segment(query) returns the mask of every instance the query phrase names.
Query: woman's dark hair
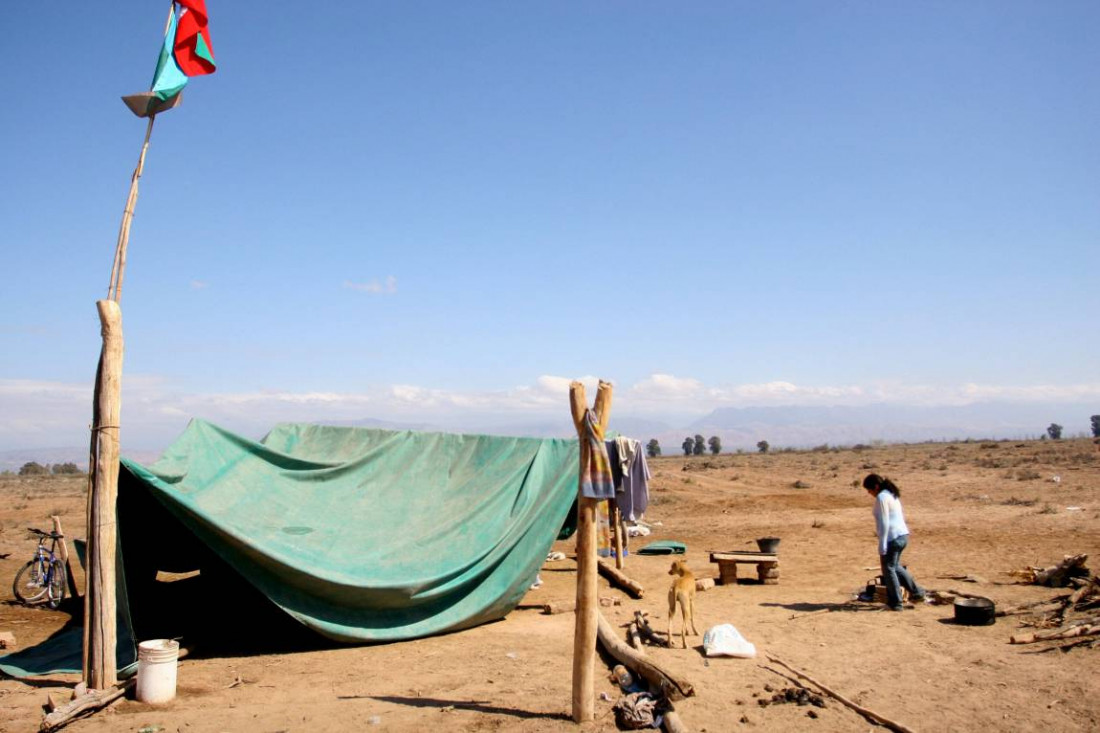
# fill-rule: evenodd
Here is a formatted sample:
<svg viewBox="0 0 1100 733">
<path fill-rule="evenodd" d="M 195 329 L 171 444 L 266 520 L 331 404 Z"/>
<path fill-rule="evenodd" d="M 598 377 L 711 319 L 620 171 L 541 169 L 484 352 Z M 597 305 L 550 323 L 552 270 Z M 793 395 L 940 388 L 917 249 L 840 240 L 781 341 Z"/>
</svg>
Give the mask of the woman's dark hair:
<svg viewBox="0 0 1100 733">
<path fill-rule="evenodd" d="M 892 481 L 877 474 L 872 473 L 867 475 L 863 481 L 863 487 L 868 490 L 872 491 L 876 494 L 885 489 L 889 491 L 896 497 L 900 498 L 900 490 Z"/>
</svg>

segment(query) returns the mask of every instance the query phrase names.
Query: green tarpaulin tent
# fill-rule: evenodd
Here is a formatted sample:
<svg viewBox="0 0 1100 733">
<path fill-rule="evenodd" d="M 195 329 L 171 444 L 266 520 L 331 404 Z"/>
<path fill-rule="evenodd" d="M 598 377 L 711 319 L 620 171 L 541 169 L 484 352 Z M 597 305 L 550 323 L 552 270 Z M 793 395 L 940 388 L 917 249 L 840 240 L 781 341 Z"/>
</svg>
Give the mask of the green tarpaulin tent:
<svg viewBox="0 0 1100 733">
<path fill-rule="evenodd" d="M 123 458 L 118 505 L 120 547 L 135 625 L 141 630 L 141 616 L 158 613 L 155 604 L 143 600 L 165 583 L 163 572 L 213 574 L 217 567 L 232 569 L 225 598 L 231 601 L 233 584 L 247 584 L 302 624 L 331 639 L 346 642 L 395 641 L 466 628 L 506 616 L 527 592 L 566 518 L 576 496 L 578 441 L 428 433 L 295 424 L 279 425 L 258 444 L 206 422 L 195 420 L 154 466 L 145 467 Z"/>
</svg>

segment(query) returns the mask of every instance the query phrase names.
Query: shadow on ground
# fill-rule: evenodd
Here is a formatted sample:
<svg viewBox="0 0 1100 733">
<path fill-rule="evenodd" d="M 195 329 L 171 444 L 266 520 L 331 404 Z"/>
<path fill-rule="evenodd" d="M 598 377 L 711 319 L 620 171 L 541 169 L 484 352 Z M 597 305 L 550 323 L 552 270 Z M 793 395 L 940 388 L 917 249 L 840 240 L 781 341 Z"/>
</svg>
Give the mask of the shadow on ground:
<svg viewBox="0 0 1100 733">
<path fill-rule="evenodd" d="M 431 708 L 465 710 L 486 714 L 506 715 L 521 719 L 537 719 L 571 721 L 571 717 L 565 713 L 559 712 L 555 713 L 539 712 L 489 705 L 487 701 L 474 701 L 452 700 L 422 697 L 382 696 L 364 695 L 360 696 L 342 696 L 338 699 L 350 699 L 365 698 L 418 708 Z"/>
</svg>

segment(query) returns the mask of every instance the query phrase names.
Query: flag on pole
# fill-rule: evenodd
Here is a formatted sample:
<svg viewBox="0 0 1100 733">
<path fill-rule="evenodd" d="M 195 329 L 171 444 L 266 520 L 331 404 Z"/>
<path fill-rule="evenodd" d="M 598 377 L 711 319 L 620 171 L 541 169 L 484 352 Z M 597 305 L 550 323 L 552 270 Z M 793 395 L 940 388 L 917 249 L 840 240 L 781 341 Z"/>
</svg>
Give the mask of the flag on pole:
<svg viewBox="0 0 1100 733">
<path fill-rule="evenodd" d="M 136 116 L 145 117 L 176 107 L 180 100 L 180 93 L 186 85 L 189 77 L 213 73 L 216 69 L 209 33 L 205 0 L 175 0 L 149 92 L 126 96 L 122 99 Z"/>
<path fill-rule="evenodd" d="M 208 18 L 205 6 L 205 0 L 176 0 L 176 4 L 181 7 L 177 27 L 174 34 L 174 43 L 175 59 L 180 69 L 189 77 L 213 73 L 216 69 L 208 28 Z"/>
</svg>

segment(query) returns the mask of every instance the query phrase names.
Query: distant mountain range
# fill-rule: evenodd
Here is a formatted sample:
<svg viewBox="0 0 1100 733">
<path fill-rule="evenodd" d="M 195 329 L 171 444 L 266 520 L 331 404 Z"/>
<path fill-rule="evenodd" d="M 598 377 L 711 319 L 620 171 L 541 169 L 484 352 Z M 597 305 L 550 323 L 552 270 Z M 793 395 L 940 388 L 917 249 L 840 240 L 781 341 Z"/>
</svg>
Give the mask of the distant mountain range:
<svg viewBox="0 0 1100 733">
<path fill-rule="evenodd" d="M 697 434 L 720 437 L 724 451 L 755 450 L 756 442 L 766 439 L 773 448 L 786 447 L 803 448 L 826 444 L 835 446 L 875 442 L 916 442 L 933 440 L 1038 438 L 1052 422 L 1063 426 L 1065 438 L 1089 433 L 1091 415 L 1100 414 L 1100 405 L 988 402 L 961 406 L 917 407 L 883 403 L 861 406 L 800 406 L 720 408 L 682 427 L 657 419 L 613 413 L 609 429 L 618 434 L 638 439 L 645 443 L 656 437 L 666 455 L 679 453 L 683 439 Z M 567 414 L 552 420 L 517 420 L 494 415 L 470 415 L 438 422 L 407 423 L 368 418 L 326 424 L 399 430 L 436 431 L 536 437 L 571 437 L 576 434 Z M 86 468 L 88 447 L 71 447 L 0 451 L 0 470 L 15 471 L 30 460 L 45 464 L 72 462 Z M 122 454 L 144 464 L 155 462 L 161 450 L 129 450 L 124 443 Z"/>
</svg>

